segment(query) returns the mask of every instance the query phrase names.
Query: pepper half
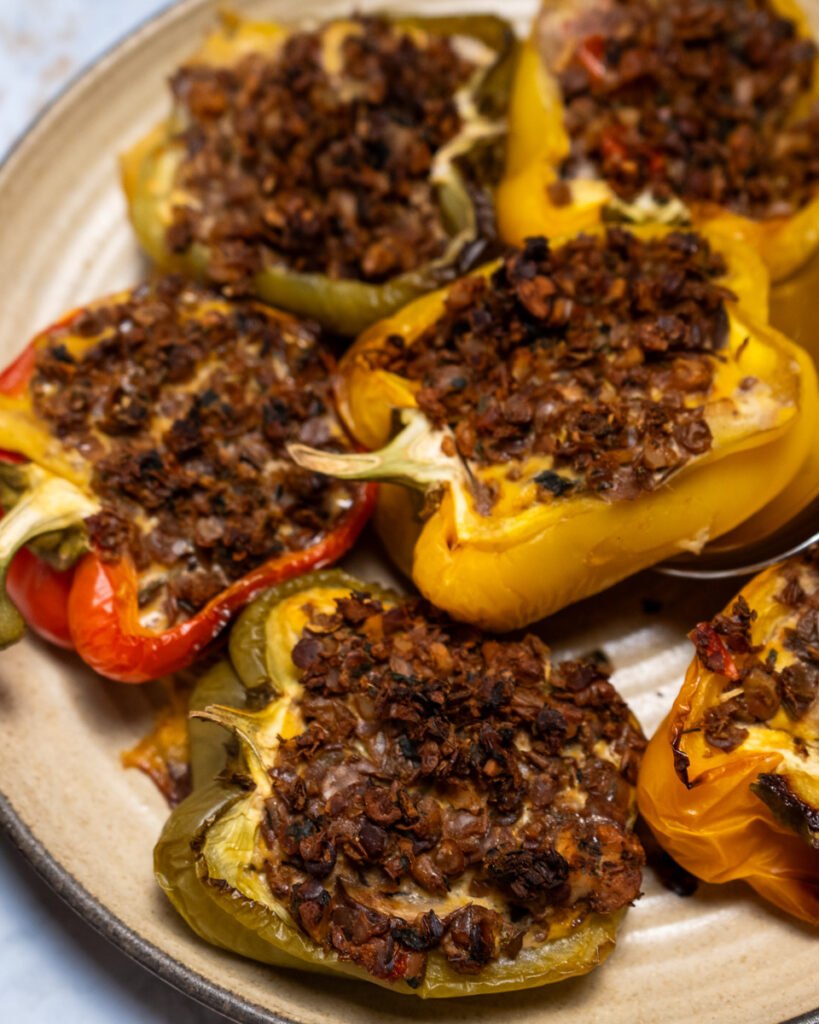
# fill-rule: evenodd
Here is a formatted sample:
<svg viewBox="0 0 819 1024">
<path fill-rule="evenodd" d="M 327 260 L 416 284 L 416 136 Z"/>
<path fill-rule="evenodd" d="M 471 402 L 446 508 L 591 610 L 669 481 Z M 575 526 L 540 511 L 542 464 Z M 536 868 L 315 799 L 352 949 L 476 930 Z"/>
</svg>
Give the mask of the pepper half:
<svg viewBox="0 0 819 1024">
<path fill-rule="evenodd" d="M 705 881 L 719 883 L 742 878 L 773 905 L 819 926 L 819 633 L 816 608 L 819 601 L 819 551 L 772 568 L 753 579 L 719 617 L 697 626 L 690 636 L 698 652 L 672 709 L 649 744 L 641 770 L 638 791 L 639 809 L 662 845 L 681 865 Z"/>
<path fill-rule="evenodd" d="M 667 94 L 664 75 L 671 62 L 662 52 L 638 57 L 642 43 L 627 36 L 617 21 L 618 5 L 586 0 L 571 0 L 557 5 L 545 3 L 520 57 L 510 105 L 509 137 L 505 175 L 498 192 L 498 217 L 503 239 L 516 245 L 533 233 L 569 234 L 592 228 L 608 218 L 641 223 L 650 222 L 716 226 L 761 254 L 775 282 L 790 276 L 819 250 L 819 193 L 786 214 L 773 209 L 766 216 L 748 215 L 712 201 L 682 198 L 664 184 L 660 200 L 649 188 L 625 202 L 594 165 L 579 162 L 569 177 L 560 176 L 572 150 L 561 86 L 562 75 L 584 81 L 604 99 L 610 95 L 616 112 L 600 143 L 602 160 L 612 167 L 643 168 L 649 182 L 663 182 L 668 163 L 685 169 L 683 180 L 689 187 L 695 173 L 725 175 L 733 164 L 743 159 L 744 133 L 756 131 L 749 123 L 771 104 L 774 91 L 781 88 L 783 128 L 807 116 L 819 97 L 819 78 L 815 47 L 810 53 L 798 40 L 813 40 L 809 20 L 794 0 L 775 0 L 747 5 L 752 10 L 742 36 L 730 27 L 716 30 L 715 44 L 722 56 L 706 55 L 703 76 L 700 53 L 724 8 L 730 20 L 741 4 L 716 4 L 700 34 L 686 33 L 685 5 L 644 3 L 646 18 L 663 19 L 661 33 L 670 31 L 668 21 L 679 6 L 686 55 L 679 60 L 680 75 L 717 95 L 711 78 L 731 63 L 738 47 L 747 66 L 725 89 L 719 144 L 727 147 L 726 155 L 707 167 L 702 164 L 703 147 L 708 140 L 694 139 L 690 152 L 663 148 L 672 137 L 673 118 L 687 118 Z M 630 105 L 647 104 L 666 125 L 656 152 L 646 152 L 647 143 L 631 140 L 630 131 L 642 132 L 644 119 L 627 120 Z M 786 79 L 776 66 L 765 79 L 765 59 L 780 47 L 792 47 L 794 62 L 808 68 L 810 81 L 801 83 L 796 69 Z M 763 160 L 779 150 L 767 178 L 778 177 L 789 152 L 774 138 L 764 147 Z M 592 114 L 577 112 L 578 131 L 587 132 Z M 807 132 L 807 143 L 816 147 L 816 127 Z M 765 80 L 755 94 L 754 74 Z M 690 101 L 695 117 L 699 116 L 697 98 Z M 630 5 L 622 5 L 623 17 L 632 16 Z M 743 173 L 759 172 L 752 164 Z M 805 147 L 804 139 L 788 145 Z"/>
<path fill-rule="evenodd" d="M 495 237 L 492 189 L 500 177 L 507 100 L 516 51 L 514 34 L 506 22 L 492 16 L 355 18 L 331 21 L 310 32 L 229 17 L 175 79 L 175 112 L 122 158 L 122 174 L 132 222 L 143 248 L 160 267 L 216 282 L 232 294 L 252 294 L 276 306 L 312 318 L 341 333 L 352 334 L 475 265 Z M 276 62 L 285 60 L 294 66 L 279 73 Z"/>
<path fill-rule="evenodd" d="M 206 675 L 193 697 L 229 701 L 196 712 L 193 724 L 212 733 L 191 735 L 195 790 L 171 815 L 155 850 L 155 871 L 161 887 L 193 929 L 210 942 L 271 964 L 354 976 L 418 996 L 440 998 L 527 988 L 588 972 L 611 952 L 625 907 L 639 894 L 642 851 L 633 833 L 633 784 L 644 742 L 638 725 L 596 661 L 579 661 L 550 666 L 547 649 L 532 636 L 519 641 L 490 641 L 414 599 L 406 599 L 332 571 L 292 581 L 261 596 L 242 615 L 231 633 L 230 658 Z M 213 771 L 220 765 L 214 722 L 238 741 L 238 751 L 211 785 L 204 785 L 200 754 Z M 246 687 L 247 699 L 235 705 L 238 688 Z"/>
<path fill-rule="evenodd" d="M 372 488 L 327 489 L 319 476 L 303 474 L 288 458 L 283 445 L 299 436 L 318 438 L 336 450 L 348 444 L 333 407 L 330 380 L 334 366 L 312 327 L 257 303 L 231 303 L 178 279 L 164 278 L 74 312 L 36 338 L 0 377 L 0 445 L 9 451 L 0 465 L 0 501 L 8 511 L 0 523 L 0 569 L 5 583 L 0 600 L 0 640 L 5 647 L 21 637 L 25 619 L 48 639 L 72 647 L 99 673 L 124 682 L 142 682 L 183 668 L 222 633 L 232 617 L 265 586 L 339 559 L 354 542 L 375 500 Z"/>
<path fill-rule="evenodd" d="M 460 619 L 498 630 L 520 627 L 678 552 L 699 550 L 770 502 L 798 473 L 810 450 L 817 415 L 816 374 L 807 355 L 765 324 L 768 277 L 753 253 L 717 232 L 695 236 L 648 227 L 549 244 L 537 239 L 448 289 L 423 298 L 364 334 L 340 363 L 338 404 L 351 432 L 371 454 L 337 456 L 292 445 L 291 454 L 304 466 L 342 476 L 389 481 L 380 490 L 375 522 L 391 555 L 430 601 Z M 698 259 L 726 261 L 722 272 L 704 270 Z M 387 447 L 397 418 L 405 425 Z M 689 306 L 685 280 L 698 296 Z M 715 305 L 705 322 L 706 294 Z M 722 336 L 709 351 L 709 331 Z"/>
</svg>

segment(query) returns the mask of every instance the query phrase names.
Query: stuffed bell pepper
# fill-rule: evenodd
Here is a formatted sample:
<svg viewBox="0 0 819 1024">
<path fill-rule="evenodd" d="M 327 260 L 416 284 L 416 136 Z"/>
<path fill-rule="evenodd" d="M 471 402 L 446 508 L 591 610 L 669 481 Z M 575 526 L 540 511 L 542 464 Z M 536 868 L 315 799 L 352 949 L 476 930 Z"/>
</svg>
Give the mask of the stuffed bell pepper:
<svg viewBox="0 0 819 1024">
<path fill-rule="evenodd" d="M 256 303 L 231 302 L 170 276 L 79 309 L 37 337 L 0 378 L 0 502 L 7 511 L 0 524 L 0 578 L 9 586 L 0 593 L 0 641 L 5 647 L 23 635 L 23 616 L 41 633 L 74 649 L 103 676 L 136 683 L 181 669 L 222 632 L 232 616 L 265 586 L 336 560 L 350 547 L 370 512 L 372 489 L 336 482 L 298 468 L 288 457 L 285 444 L 298 439 L 341 451 L 350 447 L 335 412 L 331 391 L 332 359 L 321 345 L 316 328 Z"/>
<path fill-rule="evenodd" d="M 457 618 L 497 630 L 520 627 L 674 554 L 694 550 L 735 526 L 771 500 L 799 472 L 815 435 L 817 401 L 815 372 L 806 354 L 765 324 L 767 274 L 754 254 L 726 239 L 653 227 L 630 231 L 618 228 L 561 242 L 536 238 L 446 290 L 423 298 L 364 334 L 340 362 L 339 407 L 354 436 L 373 453 L 337 456 L 296 445 L 289 449 L 300 464 L 344 477 L 393 481 L 381 488 L 375 520 L 390 553 L 428 599 Z M 404 426 L 390 442 L 398 420 Z"/>
<path fill-rule="evenodd" d="M 697 654 L 671 711 L 649 745 L 641 771 L 638 795 L 641 812 L 663 846 L 684 867 L 709 883 L 744 879 L 765 898 L 787 912 L 819 926 L 819 588 L 819 549 L 770 569 L 751 581 L 723 614 L 698 626 L 691 635 Z"/>
<path fill-rule="evenodd" d="M 142 245 L 159 266 L 209 280 L 232 295 L 250 294 L 350 335 L 476 264 L 496 236 L 492 190 L 502 170 L 506 107 L 517 43 L 508 24 L 492 16 L 427 18 L 355 16 L 306 30 L 227 18 L 201 51 L 172 77 L 173 114 L 123 157 L 123 176 L 133 224 Z"/>
<path fill-rule="evenodd" d="M 819 81 L 817 51 L 805 16 L 793 0 L 564 0 L 543 5 L 519 64 L 511 102 L 508 163 L 497 201 L 502 237 L 517 244 L 532 232 L 572 233 L 608 220 L 701 225 L 715 223 L 758 250 L 776 281 L 790 275 L 819 250 Z"/>
<path fill-rule="evenodd" d="M 194 694 L 195 715 L 192 742 L 194 792 L 171 815 L 155 850 L 155 870 L 162 888 L 193 930 L 212 943 L 274 965 L 348 975 L 423 997 L 463 996 L 531 987 L 586 973 L 610 954 L 624 911 L 639 896 L 643 851 L 634 833 L 634 785 L 644 742 L 638 725 L 596 660 L 550 664 L 548 650 L 532 635 L 516 641 L 490 639 L 425 605 L 331 571 L 296 580 L 261 595 L 240 617 L 230 636 L 230 658 L 209 671 Z M 225 765 L 224 742 L 214 723 L 234 737 L 236 754 Z"/>
</svg>

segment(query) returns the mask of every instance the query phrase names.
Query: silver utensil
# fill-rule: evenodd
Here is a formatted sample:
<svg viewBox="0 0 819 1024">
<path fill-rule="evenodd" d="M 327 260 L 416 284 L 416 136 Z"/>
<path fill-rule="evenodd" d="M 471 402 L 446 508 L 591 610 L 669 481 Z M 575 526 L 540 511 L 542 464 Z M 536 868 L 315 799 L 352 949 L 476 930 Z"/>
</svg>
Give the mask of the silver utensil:
<svg viewBox="0 0 819 1024">
<path fill-rule="evenodd" d="M 767 536 L 747 545 L 738 544 L 734 547 L 723 547 L 710 553 L 707 546 L 701 555 L 686 555 L 655 567 L 657 571 L 670 576 L 703 580 L 712 580 L 753 575 L 768 567 L 800 553 L 819 541 L 819 496 L 817 496 L 792 518 Z"/>
</svg>

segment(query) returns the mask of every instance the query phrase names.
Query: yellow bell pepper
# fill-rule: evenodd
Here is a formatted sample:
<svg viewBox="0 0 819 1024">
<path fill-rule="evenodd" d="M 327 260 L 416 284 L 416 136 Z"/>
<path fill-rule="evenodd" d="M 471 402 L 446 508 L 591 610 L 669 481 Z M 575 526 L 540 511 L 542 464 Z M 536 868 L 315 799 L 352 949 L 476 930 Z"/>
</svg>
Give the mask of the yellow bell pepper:
<svg viewBox="0 0 819 1024">
<path fill-rule="evenodd" d="M 772 323 L 811 353 L 815 362 L 819 361 L 819 328 L 815 321 L 816 296 L 819 291 L 819 252 L 794 274 L 782 281 L 776 283 L 771 289 L 770 302 L 770 313 Z"/>
<path fill-rule="evenodd" d="M 758 512 L 735 528 L 709 544 L 709 552 L 713 554 L 732 552 L 761 541 L 775 533 L 819 496 L 819 445 L 811 444 L 801 467 L 786 487 Z M 815 366 L 819 365 L 819 331 L 814 322 L 815 297 L 819 291 L 819 252 L 810 262 L 785 281 L 772 284 L 770 291 L 770 324 L 795 342 L 809 354 Z M 802 431 L 809 437 L 819 437 L 819 403 L 812 401 L 805 403 L 800 413 Z"/>
<path fill-rule="evenodd" d="M 551 455 L 493 464 L 465 463 L 444 451 L 446 430 L 435 431 L 416 405 L 417 383 L 372 366 L 371 354 L 382 349 L 390 335 L 400 335 L 409 346 L 443 315 L 449 290 L 427 296 L 366 332 L 340 362 L 337 392 L 342 416 L 363 447 L 380 450 L 391 438 L 396 414 L 408 425 L 385 449 L 368 454 L 340 456 L 293 447 L 293 457 L 304 465 L 339 476 L 386 480 L 379 493 L 375 522 L 389 552 L 427 598 L 456 617 L 494 630 L 517 629 L 679 552 L 695 550 L 738 525 L 776 496 L 800 470 L 812 445 L 817 414 L 817 389 L 814 369 L 806 354 L 765 323 L 766 275 L 755 255 L 733 240 L 709 231 L 707 235 L 726 260 L 728 273 L 722 281 L 738 298 L 726 303 L 729 328 L 725 354 L 714 362 L 714 375 L 704 412 L 714 440 L 710 450 L 686 463 L 661 485 L 630 500 L 605 500 L 583 487 L 544 501 L 533 479 L 554 465 Z M 496 499 L 488 514 L 474 496 L 487 487 L 497 490 Z M 645 241 L 667 235 L 668 229 L 647 226 L 634 232 Z M 756 378 L 760 387 L 743 392 L 749 378 Z M 478 272 L 488 277 L 494 264 Z"/>
<path fill-rule="evenodd" d="M 761 896 L 788 912 L 819 926 L 819 723 L 816 687 L 816 601 L 819 591 L 816 551 L 810 556 L 768 569 L 749 583 L 714 622 L 701 624 L 691 635 L 698 652 L 671 711 L 651 741 L 643 761 L 638 788 L 639 809 L 664 848 L 688 871 L 713 884 L 744 878 Z"/>
<path fill-rule="evenodd" d="M 497 195 L 498 218 L 502 236 L 510 244 L 520 244 L 525 237 L 541 233 L 560 235 L 587 230 L 602 222 L 614 203 L 620 216 L 626 213 L 608 184 L 600 178 L 581 178 L 567 181 L 572 197 L 566 205 L 555 204 L 548 188 L 559 180 L 559 171 L 570 150 L 570 140 L 564 125 L 564 111 L 558 80 L 541 58 L 537 20 L 529 41 L 525 44 L 519 61 L 510 104 L 506 171 Z M 773 281 L 783 280 L 808 261 L 819 249 L 819 195 L 791 216 L 773 216 L 758 221 L 710 203 L 672 201 L 664 206 L 642 206 L 631 213 L 639 222 L 683 220 L 697 228 L 707 225 L 719 227 L 742 244 L 753 246 L 765 261 Z M 771 0 L 772 9 L 793 22 L 800 37 L 813 38 L 808 19 L 795 0 Z M 589 12 L 589 5 L 576 0 L 561 5 L 555 31 L 567 33 L 560 43 L 569 42 L 572 12 Z M 819 96 L 819 70 L 809 93 L 801 98 L 794 113 L 803 116 Z"/>
</svg>

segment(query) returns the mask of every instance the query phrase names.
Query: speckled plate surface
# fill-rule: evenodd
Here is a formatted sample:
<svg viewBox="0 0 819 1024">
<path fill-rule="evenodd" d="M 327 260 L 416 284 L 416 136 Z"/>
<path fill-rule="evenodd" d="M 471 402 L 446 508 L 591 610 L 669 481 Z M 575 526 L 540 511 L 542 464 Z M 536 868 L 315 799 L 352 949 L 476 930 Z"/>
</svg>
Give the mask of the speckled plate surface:
<svg viewBox="0 0 819 1024">
<path fill-rule="evenodd" d="M 151 875 L 152 848 L 167 811 L 162 800 L 143 776 L 120 769 L 119 756 L 147 728 L 155 695 L 151 689 L 110 684 L 92 675 L 74 657 L 31 639 L 0 655 L 0 821 L 40 873 L 89 922 L 146 967 L 200 1001 L 239 1021 L 378 1024 L 409 1021 L 529 1024 L 547 1018 L 554 1024 L 645 1024 L 663 1021 L 773 1024 L 791 1018 L 819 1022 L 816 932 L 772 910 L 741 885 L 703 888 L 686 901 L 666 892 L 647 872 L 644 897 L 629 914 L 617 950 L 604 967 L 589 977 L 519 994 L 428 1003 L 356 983 L 267 968 L 213 949 L 197 939 L 167 905 Z M 142 134 L 165 111 L 164 79 L 214 20 L 215 3 L 189 0 L 144 26 L 91 69 L 37 122 L 0 171 L 0 364 L 4 365 L 34 332 L 70 307 L 139 280 L 146 270 L 128 226 L 117 178 L 116 154 Z M 541 632 L 562 654 L 603 647 L 616 665 L 616 683 L 650 733 L 672 699 L 691 654 L 684 632 L 695 622 L 717 611 L 731 594 L 724 586 L 688 585 L 646 574 L 553 618 Z M 524 28 L 534 0 L 418 0 L 414 10 L 501 11 Z M 392 575 L 372 542 L 363 544 L 349 563 L 363 577 L 389 582 Z M 298 16 L 334 15 L 350 10 L 350 0 L 301 0 Z M 295 12 L 288 0 L 234 4 L 249 12 L 285 18 Z M 385 5 L 357 0 L 359 10 Z"/>
</svg>

